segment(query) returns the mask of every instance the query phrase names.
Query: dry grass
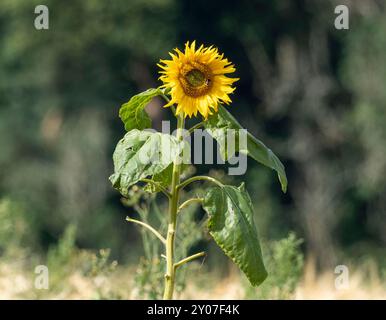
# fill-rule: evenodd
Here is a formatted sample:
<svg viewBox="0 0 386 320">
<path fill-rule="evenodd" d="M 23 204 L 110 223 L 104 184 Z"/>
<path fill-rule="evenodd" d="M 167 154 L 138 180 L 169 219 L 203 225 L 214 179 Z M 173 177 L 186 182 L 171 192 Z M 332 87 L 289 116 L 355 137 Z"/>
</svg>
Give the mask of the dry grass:
<svg viewBox="0 0 386 320">
<path fill-rule="evenodd" d="M 116 299 L 130 299 L 137 298 L 137 291 L 134 287 L 133 275 L 135 269 L 120 267 L 107 276 L 87 277 L 78 272 L 74 272 L 57 284 L 53 290 L 38 290 L 34 289 L 35 274 L 31 271 L 27 271 L 20 262 L 0 263 L 0 299 L 7 299 Z M 313 262 L 307 261 L 303 277 L 293 294 L 293 299 L 386 299 L 386 285 L 378 278 L 378 270 L 374 264 L 370 264 L 354 271 L 350 274 L 349 288 L 337 290 L 334 285 L 336 276 L 333 271 L 316 274 Z M 189 299 L 203 299 L 207 300 L 214 299 L 245 299 L 245 287 L 241 284 L 245 283 L 237 272 L 232 272 L 229 276 L 220 281 L 216 281 L 216 276 L 208 273 L 201 274 L 197 285 L 189 284 L 182 294 L 178 295 L 178 298 Z M 272 288 L 273 292 L 281 288 Z M 209 278 L 210 282 L 204 281 Z"/>
<path fill-rule="evenodd" d="M 377 266 L 371 262 L 365 266 L 363 266 L 359 269 L 349 268 L 355 270 L 349 274 L 349 283 L 348 288 L 342 289 L 335 289 L 335 280 L 337 275 L 332 272 L 325 272 L 322 274 L 316 274 L 314 264 L 309 260 L 306 264 L 303 278 L 295 292 L 294 299 L 307 299 L 338 300 L 353 299 L 351 300 L 364 299 L 369 300 L 386 299 L 386 284 L 379 279 Z"/>
</svg>

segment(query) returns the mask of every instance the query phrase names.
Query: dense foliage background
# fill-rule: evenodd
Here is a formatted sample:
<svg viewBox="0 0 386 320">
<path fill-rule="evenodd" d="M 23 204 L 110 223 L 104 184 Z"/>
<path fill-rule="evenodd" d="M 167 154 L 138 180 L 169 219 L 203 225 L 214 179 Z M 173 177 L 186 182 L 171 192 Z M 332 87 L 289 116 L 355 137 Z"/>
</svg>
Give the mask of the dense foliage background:
<svg viewBox="0 0 386 320">
<path fill-rule="evenodd" d="M 56 244 L 68 225 L 76 226 L 75 244 L 79 248 L 97 249 L 110 248 L 112 257 L 122 264 L 135 262 L 142 251 L 138 229 L 124 222 L 127 212 L 108 180 L 112 167 L 111 154 L 124 129 L 118 117 L 118 108 L 135 93 L 159 85 L 156 63 L 172 49 L 194 39 L 200 43 L 217 45 L 236 66 L 239 80 L 230 110 L 247 129 L 267 143 L 283 161 L 287 169 L 290 189 L 286 195 L 282 194 L 273 172 L 250 161 L 247 176 L 234 179 L 245 179 L 256 204 L 256 221 L 263 241 L 281 240 L 291 231 L 304 240 L 301 249 L 307 258 L 313 258 L 320 270 L 332 270 L 338 264 L 356 263 L 368 259 L 375 261 L 380 270 L 386 270 L 386 147 L 386 35 L 386 19 L 385 4 L 382 0 L 348 1 L 297 0 L 293 1 L 266 0 L 242 1 L 117 0 L 113 1 L 44 0 L 50 11 L 50 30 L 34 29 L 34 8 L 42 1 L 28 0 L 2 0 L 0 8 L 0 201 L 7 209 L 0 209 L 0 254 L 5 254 L 10 246 L 19 246 L 32 255 L 46 256 L 49 248 Z M 334 7 L 343 2 L 350 8 L 350 30 L 335 30 Z M 158 130 L 162 119 L 170 117 L 161 100 L 154 100 L 148 110 Z M 214 168 L 200 167 L 203 173 Z M 213 269 L 221 265 L 213 262 Z"/>
</svg>

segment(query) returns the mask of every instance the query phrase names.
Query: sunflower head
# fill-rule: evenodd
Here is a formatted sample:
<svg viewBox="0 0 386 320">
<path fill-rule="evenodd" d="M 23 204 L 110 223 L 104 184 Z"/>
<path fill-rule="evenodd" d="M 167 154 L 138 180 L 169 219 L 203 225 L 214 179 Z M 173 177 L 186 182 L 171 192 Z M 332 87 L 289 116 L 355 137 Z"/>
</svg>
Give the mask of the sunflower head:
<svg viewBox="0 0 386 320">
<path fill-rule="evenodd" d="M 171 96 L 171 100 L 166 106 L 177 105 L 176 113 L 191 117 L 192 115 L 196 116 L 198 112 L 206 119 L 213 111 L 217 112 L 219 103 L 229 104 L 231 100 L 228 95 L 236 89 L 231 85 L 239 79 L 226 77 L 226 74 L 233 73 L 235 69 L 234 65 L 226 59 L 213 46 L 205 47 L 202 44 L 197 50 L 194 41 L 190 44 L 186 42 L 184 53 L 175 48 L 174 53 L 169 53 L 172 59 L 170 60 L 161 60 L 161 64 L 157 64 L 162 70 L 160 79 L 163 83 L 162 87 L 170 89 Z"/>
</svg>

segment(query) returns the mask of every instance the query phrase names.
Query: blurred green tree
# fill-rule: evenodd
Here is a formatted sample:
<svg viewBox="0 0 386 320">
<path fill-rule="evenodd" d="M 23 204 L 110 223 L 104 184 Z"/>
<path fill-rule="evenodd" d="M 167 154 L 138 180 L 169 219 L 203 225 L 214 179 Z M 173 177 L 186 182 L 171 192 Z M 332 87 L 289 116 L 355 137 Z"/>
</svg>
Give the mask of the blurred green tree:
<svg viewBox="0 0 386 320">
<path fill-rule="evenodd" d="M 51 0 L 44 1 L 50 11 L 50 30 L 36 30 L 33 25 L 37 0 L 2 0 L 0 12 L 0 195 L 9 197 L 28 212 L 31 230 L 37 243 L 46 248 L 60 237 L 67 225 L 71 223 L 77 226 L 76 245 L 87 247 L 111 247 L 113 257 L 135 251 L 138 232 L 123 222 L 125 216 L 107 179 L 112 171 L 111 150 L 124 131 L 116 116 L 119 106 L 135 93 L 145 88 L 157 86 L 156 62 L 172 48 L 190 40 L 217 45 L 235 63 L 240 78 L 231 110 L 245 127 L 272 146 L 284 157 L 289 179 L 289 194 L 283 197 L 273 179 L 266 178 L 272 173 L 262 168 L 253 168 L 248 178 L 255 197 L 259 232 L 267 239 L 281 239 L 292 229 L 304 240 L 304 248 L 315 257 L 321 267 L 331 267 L 342 249 L 355 248 L 349 255 L 358 256 L 369 249 L 383 248 L 385 244 L 386 204 L 384 197 L 386 186 L 384 179 L 386 164 L 385 145 L 386 99 L 384 88 L 386 67 L 383 57 L 386 47 L 383 31 L 385 27 L 385 5 L 380 1 L 349 2 L 351 23 L 348 32 L 334 29 L 334 7 L 337 1 L 305 0 L 288 1 L 268 0 L 210 2 L 206 0 L 188 1 L 166 0 L 67 1 Z M 155 100 L 148 111 L 157 120 L 166 117 L 160 100 Z M 358 244 L 364 244 L 363 250 L 358 250 Z"/>
</svg>

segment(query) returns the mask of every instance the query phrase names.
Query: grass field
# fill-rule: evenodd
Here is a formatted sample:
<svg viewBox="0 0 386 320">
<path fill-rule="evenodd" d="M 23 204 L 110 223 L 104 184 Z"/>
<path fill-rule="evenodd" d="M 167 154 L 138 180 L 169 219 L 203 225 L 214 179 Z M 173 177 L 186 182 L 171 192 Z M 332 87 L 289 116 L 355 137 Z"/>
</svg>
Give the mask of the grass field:
<svg viewBox="0 0 386 320">
<path fill-rule="evenodd" d="M 56 280 L 54 288 L 46 290 L 38 290 L 34 288 L 34 273 L 23 269 L 19 263 L 0 264 L 0 299 L 135 299 L 140 298 L 133 278 L 134 268 L 125 268 L 119 267 L 108 275 L 101 275 L 94 277 L 86 276 L 80 272 L 74 272 L 60 280 Z M 376 274 L 368 274 L 369 270 L 361 269 L 354 272 L 350 277 L 349 288 L 337 290 L 334 285 L 335 279 L 334 273 L 327 273 L 317 274 L 311 263 L 307 263 L 304 274 L 292 293 L 287 295 L 286 299 L 386 299 L 386 291 L 385 284 L 381 282 Z M 235 271 L 223 279 L 216 279 L 213 274 L 203 273 L 196 273 L 192 275 L 197 281 L 195 285 L 188 285 L 183 292 L 177 295 L 177 299 L 253 299 L 259 297 L 259 289 L 251 289 L 246 287 L 244 279 Z M 268 298 L 274 299 L 278 297 L 282 288 L 278 287 L 271 287 Z M 205 279 L 212 279 L 209 284 Z"/>
<path fill-rule="evenodd" d="M 101 250 L 97 252 L 76 248 L 73 241 L 73 234 L 70 227 L 58 244 L 50 249 L 47 257 L 40 257 L 29 254 L 27 250 L 17 247 L 3 255 L 0 261 L 0 299 L 153 299 L 162 297 L 164 264 L 157 258 L 147 262 L 143 256 L 138 264 L 121 264 L 111 259 L 109 250 Z M 203 263 L 195 262 L 183 267 L 181 273 L 182 277 L 177 284 L 177 299 L 351 299 L 386 299 L 386 284 L 383 272 L 374 261 L 368 259 L 356 265 L 351 263 L 348 267 L 349 272 L 345 288 L 336 287 L 335 283 L 340 274 L 334 274 L 334 270 L 317 271 L 314 261 L 311 257 L 304 259 L 299 247 L 302 242 L 291 233 L 288 237 L 265 246 L 267 269 L 271 271 L 265 282 L 259 288 L 252 288 L 245 277 L 225 256 L 216 256 L 215 252 Z M 35 267 L 43 262 L 46 264 L 49 272 L 49 289 L 37 289 L 35 284 L 40 274 L 35 274 Z"/>
</svg>

